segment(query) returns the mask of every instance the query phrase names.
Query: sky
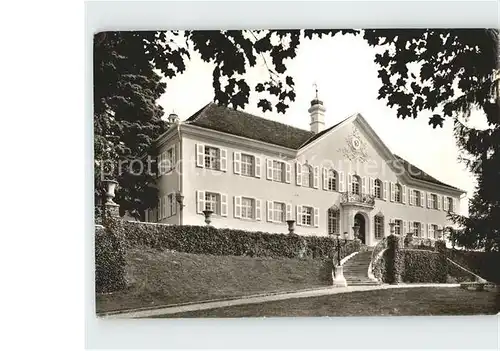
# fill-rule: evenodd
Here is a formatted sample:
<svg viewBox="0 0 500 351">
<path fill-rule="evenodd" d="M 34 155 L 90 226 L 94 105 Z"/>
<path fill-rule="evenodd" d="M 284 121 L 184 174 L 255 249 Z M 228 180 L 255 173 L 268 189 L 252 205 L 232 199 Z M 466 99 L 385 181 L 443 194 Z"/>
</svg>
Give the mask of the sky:
<svg viewBox="0 0 500 351">
<path fill-rule="evenodd" d="M 304 129 L 309 130 L 310 117 L 307 111 L 315 94 L 314 82 L 318 87 L 318 97 L 325 105 L 325 129 L 355 113 L 360 113 L 364 117 L 390 150 L 441 181 L 467 191 L 467 198 L 472 196 L 475 184 L 474 178 L 457 159 L 459 154 L 454 137 L 451 119 L 444 122 L 444 127 L 434 129 L 428 125 L 428 117 L 433 114 L 429 111 L 423 112 L 415 119 L 397 119 L 396 108 L 392 109 L 386 106 L 385 100 L 378 100 L 377 96 L 381 83 L 377 76 L 378 67 L 373 61 L 375 55 L 380 49 L 372 48 L 360 37 L 338 35 L 333 38 L 326 38 L 301 41 L 295 59 L 285 61 L 287 66 L 286 74 L 294 77 L 296 98 L 284 115 L 274 111 L 263 113 L 257 106 L 258 99 L 251 95 L 249 103 L 244 110 L 255 115 L 274 120 Z M 167 85 L 166 93 L 159 99 L 159 103 L 165 110 L 165 118 L 172 112 L 176 113 L 181 120 L 185 120 L 202 107 L 213 100 L 212 73 L 213 65 L 202 61 L 198 54 L 191 52 L 191 60 L 186 62 L 186 72 L 166 81 Z M 257 82 L 265 80 L 269 76 L 262 60 L 254 67 L 249 69 L 245 75 L 250 87 L 254 86 Z M 473 113 L 468 123 L 477 127 L 485 127 L 485 118 L 479 113 Z M 467 214 L 467 201 L 462 199 L 460 209 L 461 214 Z"/>
</svg>

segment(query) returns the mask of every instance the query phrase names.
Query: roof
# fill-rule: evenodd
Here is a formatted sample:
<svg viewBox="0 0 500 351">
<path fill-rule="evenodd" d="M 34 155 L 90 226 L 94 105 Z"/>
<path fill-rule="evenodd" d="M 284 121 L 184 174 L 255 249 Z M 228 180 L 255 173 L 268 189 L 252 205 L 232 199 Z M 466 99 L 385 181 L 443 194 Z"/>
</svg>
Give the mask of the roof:
<svg viewBox="0 0 500 351">
<path fill-rule="evenodd" d="M 214 103 L 209 103 L 186 120 L 186 123 L 213 130 L 281 146 L 292 149 L 298 150 L 324 135 L 346 120 L 347 118 L 336 124 L 316 134 L 312 132 L 260 117 L 241 111 L 235 110 L 231 108 L 218 105 Z M 462 192 L 462 190 L 442 182 L 431 176 L 422 170 L 401 157 L 394 154 L 395 158 L 403 162 L 403 166 L 411 178 L 425 181 L 457 190 Z"/>
</svg>

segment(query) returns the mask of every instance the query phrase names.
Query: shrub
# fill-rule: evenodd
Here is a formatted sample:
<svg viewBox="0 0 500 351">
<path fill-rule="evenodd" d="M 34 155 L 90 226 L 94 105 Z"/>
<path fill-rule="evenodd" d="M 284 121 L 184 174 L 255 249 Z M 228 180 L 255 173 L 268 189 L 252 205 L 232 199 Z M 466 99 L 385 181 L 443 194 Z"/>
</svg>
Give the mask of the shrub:
<svg viewBox="0 0 500 351">
<path fill-rule="evenodd" d="M 500 252 L 490 252 L 470 251 L 451 249 L 446 249 L 447 256 L 453 261 L 468 269 L 474 273 L 491 282 L 500 283 L 500 261 Z"/>
<path fill-rule="evenodd" d="M 385 271 L 386 269 L 385 275 L 384 273 L 385 282 L 392 284 L 397 284 L 401 282 L 401 276 L 404 265 L 403 258 L 401 254 L 401 243 L 402 239 L 399 237 L 394 235 L 390 235 L 387 239 L 387 249 L 384 253 Z"/>
<path fill-rule="evenodd" d="M 433 282 L 438 283 L 443 283 L 447 282 L 448 268 L 446 257 L 438 253 L 425 250 L 416 250 L 410 249 L 408 250 L 401 250 L 403 260 L 402 281 L 410 283 L 422 283 L 424 282 L 429 283 Z"/>
<path fill-rule="evenodd" d="M 121 290 L 126 287 L 125 274 L 125 266 L 124 249 L 122 243 L 122 239 L 117 235 L 120 231 L 120 222 L 110 221 L 105 228 L 96 228 L 95 235 L 95 276 L 96 292 L 101 293 L 111 292 Z"/>
<path fill-rule="evenodd" d="M 274 234 L 262 232 L 252 232 L 240 230 L 223 228 L 220 229 L 208 226 L 189 226 L 148 224 L 137 222 L 124 222 L 121 230 L 127 246 L 144 246 L 161 250 L 165 249 L 188 253 L 228 256 L 226 255 L 260 257 L 280 257 L 293 258 L 308 257 L 320 259 L 330 257 L 334 251 L 334 242 L 328 237 L 291 235 L 287 234 Z M 341 258 L 361 249 L 361 243 L 349 240 L 341 249 Z"/>
</svg>

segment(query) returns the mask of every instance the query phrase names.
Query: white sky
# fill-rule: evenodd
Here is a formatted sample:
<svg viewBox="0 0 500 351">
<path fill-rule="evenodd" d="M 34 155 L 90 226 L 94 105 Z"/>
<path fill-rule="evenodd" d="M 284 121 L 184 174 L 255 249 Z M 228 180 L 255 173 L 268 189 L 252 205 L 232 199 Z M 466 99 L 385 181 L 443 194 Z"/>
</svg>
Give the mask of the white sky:
<svg viewBox="0 0 500 351">
<path fill-rule="evenodd" d="M 246 112 L 309 130 L 310 117 L 307 110 L 314 95 L 314 81 L 318 84 L 320 98 L 326 107 L 325 124 L 326 128 L 354 113 L 361 113 L 392 152 L 401 156 L 439 180 L 467 191 L 468 198 L 472 195 L 475 181 L 464 165 L 457 160 L 458 150 L 453 136 L 451 120 L 445 122 L 444 127 L 433 129 L 428 123 L 429 112 L 424 112 L 416 119 L 396 119 L 396 109 L 388 108 L 384 100 L 377 100 L 378 90 L 382 84 L 377 75 L 377 66 L 373 61 L 376 49 L 371 47 L 360 37 L 338 35 L 332 38 L 304 40 L 299 47 L 295 59 L 287 61 L 287 75 L 294 77 L 296 100 L 291 103 L 285 115 L 272 112 L 263 113 L 257 106 L 258 98 L 251 95 L 249 104 L 245 108 Z M 185 120 L 206 104 L 213 100 L 212 73 L 212 65 L 202 61 L 199 55 L 192 52 L 190 61 L 186 62 L 186 72 L 168 81 L 166 93 L 158 100 L 165 110 L 165 118 L 173 111 L 178 114 L 181 120 Z M 245 76 L 251 88 L 258 82 L 266 80 L 268 75 L 262 60 L 257 66 L 249 70 Z M 484 117 L 479 114 L 473 114 L 469 123 L 484 126 Z M 461 213 L 467 214 L 467 204 L 464 199 L 461 204 Z"/>
</svg>

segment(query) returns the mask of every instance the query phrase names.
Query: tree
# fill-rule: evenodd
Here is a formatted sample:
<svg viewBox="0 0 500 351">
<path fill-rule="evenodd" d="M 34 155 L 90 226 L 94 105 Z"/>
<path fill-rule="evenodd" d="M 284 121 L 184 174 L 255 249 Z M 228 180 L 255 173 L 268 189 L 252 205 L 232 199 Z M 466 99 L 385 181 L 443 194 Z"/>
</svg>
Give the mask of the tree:
<svg viewBox="0 0 500 351">
<path fill-rule="evenodd" d="M 478 182 L 474 195 L 469 204 L 469 216 L 465 217 L 457 214 L 449 214 L 449 218 L 462 226 L 462 230 L 454 231 L 452 237 L 458 244 L 467 248 L 493 250 L 500 251 L 500 189 L 497 185 L 500 178 L 500 133 L 499 74 L 498 31 L 488 29 L 438 30 L 429 29 L 425 30 L 368 30 L 362 35 L 372 47 L 382 45 L 386 48 L 383 54 L 378 54 L 374 60 L 380 66 L 379 75 L 382 85 L 379 91 L 379 99 L 386 99 L 388 106 L 397 108 L 397 116 L 404 119 L 408 117 L 417 118 L 424 110 L 433 113 L 429 118 L 429 124 L 435 128 L 450 119 L 453 123 L 457 143 L 465 156 L 461 158 L 476 177 Z M 467 120 L 472 110 L 481 110 L 486 117 L 489 127 L 483 131 L 467 126 Z"/>
</svg>

